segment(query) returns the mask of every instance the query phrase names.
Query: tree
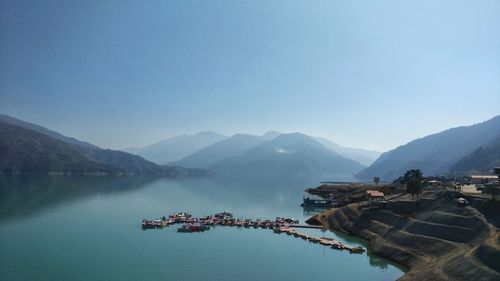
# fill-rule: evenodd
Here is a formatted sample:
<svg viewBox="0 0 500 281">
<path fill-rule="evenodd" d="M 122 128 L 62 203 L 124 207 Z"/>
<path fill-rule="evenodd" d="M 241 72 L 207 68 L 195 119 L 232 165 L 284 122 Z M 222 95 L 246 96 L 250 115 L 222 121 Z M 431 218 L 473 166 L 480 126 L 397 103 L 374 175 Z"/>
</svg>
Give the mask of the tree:
<svg viewBox="0 0 500 281">
<path fill-rule="evenodd" d="M 374 180 L 375 185 L 378 185 L 380 182 L 380 177 L 374 177 L 373 182 Z"/>
<path fill-rule="evenodd" d="M 422 183 L 424 179 L 422 171 L 418 169 L 411 169 L 413 170 L 408 170 L 403 177 L 401 182 L 405 184 L 406 184 L 407 192 L 412 194 L 412 198 L 413 197 L 421 192 L 422 184 Z"/>
</svg>

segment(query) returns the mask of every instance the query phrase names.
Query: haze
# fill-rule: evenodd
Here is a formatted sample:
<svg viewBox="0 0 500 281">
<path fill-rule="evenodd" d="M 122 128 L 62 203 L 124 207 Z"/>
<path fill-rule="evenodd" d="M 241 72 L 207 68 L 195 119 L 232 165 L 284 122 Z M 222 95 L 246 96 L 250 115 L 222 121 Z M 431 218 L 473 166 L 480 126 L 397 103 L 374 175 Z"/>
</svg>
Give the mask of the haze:
<svg viewBox="0 0 500 281">
<path fill-rule="evenodd" d="M 64 134 L 110 148 L 145 145 L 179 134 L 211 130 L 227 135 L 241 132 L 259 134 L 269 130 L 296 132 L 325 137 L 342 145 L 385 151 L 419 137 L 452 127 L 477 123 L 497 115 L 500 101 L 500 2 L 496 1 L 452 1 L 115 1 L 0 1 L 0 112 L 53 129 Z"/>
</svg>

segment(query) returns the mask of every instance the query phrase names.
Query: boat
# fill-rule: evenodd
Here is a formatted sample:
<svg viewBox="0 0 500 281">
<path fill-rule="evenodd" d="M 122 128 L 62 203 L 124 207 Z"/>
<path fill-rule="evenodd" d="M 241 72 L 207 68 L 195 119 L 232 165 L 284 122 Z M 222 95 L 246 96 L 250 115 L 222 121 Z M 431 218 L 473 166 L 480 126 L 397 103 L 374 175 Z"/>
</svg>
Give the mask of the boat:
<svg viewBox="0 0 500 281">
<path fill-rule="evenodd" d="M 342 250 L 344 248 L 342 244 L 340 242 L 336 241 L 334 243 L 333 241 L 331 248 L 334 249 Z"/>
<path fill-rule="evenodd" d="M 176 230 L 179 232 L 201 232 L 209 229 L 209 226 L 207 226 L 203 224 L 186 224 Z"/>
<path fill-rule="evenodd" d="M 353 253 L 364 253 L 365 251 L 365 249 L 364 248 L 359 246 L 360 247 L 356 247 L 350 248 L 350 252 Z"/>
<path fill-rule="evenodd" d="M 300 205 L 303 207 L 323 207 L 327 208 L 331 207 L 335 207 L 341 203 L 341 202 L 332 198 L 328 199 L 322 198 L 318 196 L 314 196 L 309 194 L 303 197 L 303 203 Z"/>
<path fill-rule="evenodd" d="M 171 219 L 175 221 L 176 222 L 188 222 L 191 218 L 191 214 L 190 214 L 186 212 L 180 212 L 169 216 L 169 219 Z"/>
<path fill-rule="evenodd" d="M 220 219 L 226 219 L 233 218 L 233 214 L 230 212 L 223 211 L 223 212 L 218 213 L 213 216 Z"/>
<path fill-rule="evenodd" d="M 141 224 L 142 229 L 151 229 L 155 228 L 154 224 L 152 220 L 148 220 L 144 219 Z"/>
<path fill-rule="evenodd" d="M 142 229 L 149 229 L 158 228 L 162 228 L 169 225 L 169 220 L 160 219 L 156 220 L 148 220 L 144 219 L 141 224 Z"/>
</svg>

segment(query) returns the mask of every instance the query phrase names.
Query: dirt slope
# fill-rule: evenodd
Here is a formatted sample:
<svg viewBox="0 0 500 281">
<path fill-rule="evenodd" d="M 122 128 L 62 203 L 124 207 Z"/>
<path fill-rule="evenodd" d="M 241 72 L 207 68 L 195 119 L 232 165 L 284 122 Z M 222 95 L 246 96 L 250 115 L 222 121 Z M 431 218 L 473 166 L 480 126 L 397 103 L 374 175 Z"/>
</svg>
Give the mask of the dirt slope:
<svg viewBox="0 0 500 281">
<path fill-rule="evenodd" d="M 359 236 L 369 240 L 372 252 L 393 260 L 409 267 L 411 269 L 399 280 L 500 280 L 500 238 L 498 227 L 500 212 L 500 204 L 485 200 L 468 198 L 473 204 L 463 207 L 458 205 L 455 199 L 461 196 L 457 193 L 444 191 L 430 191 L 423 194 L 419 202 L 413 200 L 410 195 L 396 196 L 389 199 L 389 203 L 386 209 L 368 209 L 365 202 L 355 203 L 339 208 L 330 210 L 311 218 L 311 222 L 321 223 L 334 230 Z"/>
</svg>

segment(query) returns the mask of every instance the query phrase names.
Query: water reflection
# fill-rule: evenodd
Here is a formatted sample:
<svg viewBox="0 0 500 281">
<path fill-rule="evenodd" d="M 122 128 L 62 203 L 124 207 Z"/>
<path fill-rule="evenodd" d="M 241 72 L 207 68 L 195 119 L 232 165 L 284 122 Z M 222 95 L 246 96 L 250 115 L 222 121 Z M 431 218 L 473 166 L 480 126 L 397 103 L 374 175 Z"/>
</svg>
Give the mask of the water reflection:
<svg viewBox="0 0 500 281">
<path fill-rule="evenodd" d="M 375 255 L 371 254 L 367 256 L 369 256 L 369 263 L 371 266 L 375 266 L 382 269 L 386 269 L 388 268 L 388 264 L 387 261 Z"/>
<path fill-rule="evenodd" d="M 220 280 L 272 280 L 276 279 L 299 280 L 311 279 L 318 280 L 330 275 L 330 265 L 335 265 L 338 280 L 366 280 L 369 276 L 373 280 L 393 280 L 401 275 L 400 271 L 389 265 L 386 260 L 362 255 L 350 255 L 344 252 L 336 251 L 284 235 L 275 235 L 271 231 L 257 230 L 242 230 L 221 227 L 200 235 L 177 235 L 175 227 L 154 231 L 140 231 L 140 221 L 146 217 L 153 218 L 179 211 L 188 211 L 197 217 L 225 210 L 233 212 L 238 217 L 272 219 L 276 216 L 299 218 L 301 222 L 311 216 L 300 207 L 304 188 L 315 184 L 290 181 L 229 180 L 216 177 L 175 180 L 163 178 L 121 177 L 0 177 L 0 240 L 2 244 L 0 255 L 0 275 L 7 276 L 5 280 L 66 280 L 65 273 L 82 277 L 72 280 L 198 280 L 204 277 Z M 304 233 L 335 238 L 353 244 L 360 243 L 366 246 L 365 241 L 351 236 L 314 229 L 302 229 Z M 212 266 L 218 263 L 227 265 L 229 269 L 224 276 Z M 78 222 L 68 227 L 67 222 L 77 218 Z M 261 276 L 251 279 L 253 272 L 260 272 Z M 284 276 L 290 268 L 298 269 Z M 242 271 L 246 279 L 239 278 Z M 191 270 L 192 263 L 196 266 L 196 270 Z M 384 270 L 372 270 L 375 266 Z"/>
<path fill-rule="evenodd" d="M 149 185 L 159 184 L 168 185 L 172 196 L 177 189 L 197 197 L 203 197 L 208 200 L 215 201 L 222 205 L 234 201 L 235 197 L 241 199 L 238 203 L 250 206 L 270 206 L 285 202 L 300 205 L 300 194 L 304 188 L 304 184 L 283 179 L 275 181 L 268 181 L 256 178 L 250 181 L 243 181 L 236 179 L 228 179 L 216 177 L 172 180 L 164 178 L 137 176 L 122 177 L 58 176 L 10 176 L 2 175 L 0 179 L 0 222 L 9 220 L 14 218 L 33 215 L 66 203 L 73 202 L 99 195 L 109 195 L 138 190 Z"/>
<path fill-rule="evenodd" d="M 101 194 L 111 194 L 130 191 L 138 189 L 155 180 L 153 177 L 95 177 L 73 176 L 69 177 L 59 176 L 0 176 L 0 222 L 19 217 L 32 215 L 43 211 L 48 208 L 52 208 L 61 204 L 79 200 Z"/>
</svg>

